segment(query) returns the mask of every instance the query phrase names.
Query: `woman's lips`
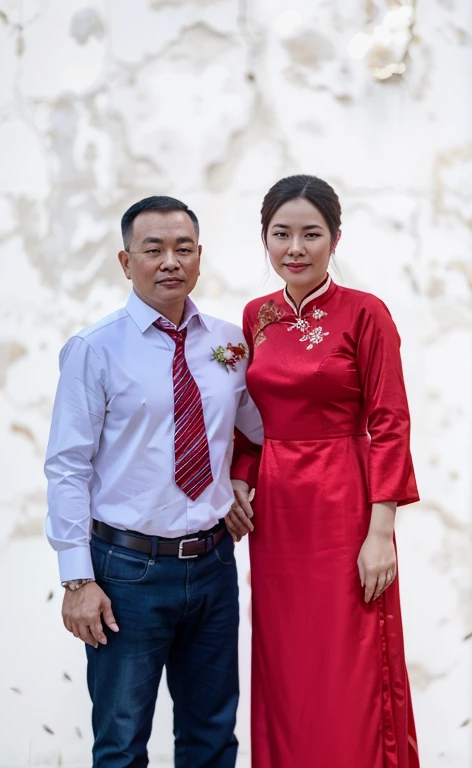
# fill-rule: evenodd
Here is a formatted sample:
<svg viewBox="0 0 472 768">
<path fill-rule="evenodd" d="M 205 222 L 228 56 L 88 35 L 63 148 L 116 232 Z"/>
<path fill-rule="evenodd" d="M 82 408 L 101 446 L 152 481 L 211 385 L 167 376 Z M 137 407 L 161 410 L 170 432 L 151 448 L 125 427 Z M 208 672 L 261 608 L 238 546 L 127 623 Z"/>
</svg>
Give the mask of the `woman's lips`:
<svg viewBox="0 0 472 768">
<path fill-rule="evenodd" d="M 287 264 L 285 265 L 287 269 L 294 273 L 298 273 L 303 271 L 309 267 L 311 265 L 307 264 L 298 264 L 292 263 L 294 264 Z"/>
</svg>

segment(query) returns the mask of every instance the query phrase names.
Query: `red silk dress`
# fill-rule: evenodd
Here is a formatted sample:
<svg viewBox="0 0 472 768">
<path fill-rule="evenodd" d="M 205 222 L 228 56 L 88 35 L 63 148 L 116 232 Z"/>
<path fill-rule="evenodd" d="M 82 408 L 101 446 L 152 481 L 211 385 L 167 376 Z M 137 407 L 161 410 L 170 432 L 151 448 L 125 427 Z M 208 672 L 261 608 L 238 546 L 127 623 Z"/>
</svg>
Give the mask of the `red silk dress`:
<svg viewBox="0 0 472 768">
<path fill-rule="evenodd" d="M 285 290 L 250 302 L 244 312 L 244 331 L 251 355 L 247 386 L 262 415 L 265 436 L 254 504 L 254 532 L 250 535 L 253 629 L 252 696 L 252 768 L 420 768 L 404 653 L 398 583 L 397 579 L 377 601 L 365 605 L 357 565 L 358 554 L 367 534 L 373 502 L 395 501 L 401 505 L 419 500 L 409 449 L 409 414 L 402 373 L 397 330 L 385 305 L 373 295 L 337 286 L 330 280 L 306 298 L 298 310 Z M 236 441 L 233 476 L 255 483 L 255 459 Z"/>
</svg>

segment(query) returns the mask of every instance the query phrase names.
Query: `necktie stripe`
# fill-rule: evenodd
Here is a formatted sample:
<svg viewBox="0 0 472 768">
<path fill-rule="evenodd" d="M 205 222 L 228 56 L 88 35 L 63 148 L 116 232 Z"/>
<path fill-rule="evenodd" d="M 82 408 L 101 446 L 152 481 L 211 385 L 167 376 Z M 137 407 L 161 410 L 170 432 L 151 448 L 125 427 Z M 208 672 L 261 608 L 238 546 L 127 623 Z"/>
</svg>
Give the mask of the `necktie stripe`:
<svg viewBox="0 0 472 768">
<path fill-rule="evenodd" d="M 175 465 L 174 474 L 175 482 L 190 499 L 195 500 L 213 482 L 208 441 L 205 427 L 201 395 L 197 385 L 188 367 L 185 355 L 185 342 L 187 330 L 177 331 L 168 320 L 162 318 L 154 324 L 159 330 L 168 334 L 175 341 L 175 349 L 173 361 L 174 418 L 174 453 Z"/>
<path fill-rule="evenodd" d="M 196 424 L 198 430 L 200 427 L 200 412 L 199 405 L 198 403 L 193 406 L 193 408 L 188 410 L 188 417 L 182 418 L 175 424 L 175 430 L 174 439 L 177 435 L 187 442 Z M 186 437 L 182 437 L 180 433 L 184 428 L 187 433 Z"/>
<path fill-rule="evenodd" d="M 187 397 L 183 397 L 178 403 L 178 417 L 182 413 L 184 413 L 191 408 L 200 405 L 200 401 L 195 398 L 191 399 Z M 177 400 L 175 404 L 177 405 Z"/>
<path fill-rule="evenodd" d="M 177 478 L 180 483 L 184 484 L 187 490 L 203 483 L 210 474 L 206 468 L 202 468 L 196 476 L 195 473 L 182 475 Z"/>
<path fill-rule="evenodd" d="M 179 467 L 179 471 L 183 473 L 191 462 L 198 459 L 199 455 L 204 453 L 206 449 L 206 444 L 204 440 L 202 440 L 197 444 L 196 444 L 183 453 L 180 459 Z"/>
<path fill-rule="evenodd" d="M 204 483 L 206 488 L 206 480 L 208 479 L 207 476 L 206 476 L 197 481 L 196 480 L 192 486 L 190 486 L 189 491 L 191 492 L 196 490 L 202 486 Z"/>
<path fill-rule="evenodd" d="M 200 416 L 200 405 L 202 404 L 195 400 L 193 401 L 187 401 L 183 404 L 184 406 L 182 414 L 178 414 L 177 418 L 177 422 L 185 421 L 188 425 L 193 417 L 193 414 L 196 413 Z"/>
<path fill-rule="evenodd" d="M 196 461 L 200 454 L 203 454 L 206 449 L 206 445 L 202 441 L 202 443 L 195 451 L 192 449 L 182 456 L 179 466 L 179 473 L 182 477 L 188 470 L 192 471 L 191 462 Z"/>
</svg>

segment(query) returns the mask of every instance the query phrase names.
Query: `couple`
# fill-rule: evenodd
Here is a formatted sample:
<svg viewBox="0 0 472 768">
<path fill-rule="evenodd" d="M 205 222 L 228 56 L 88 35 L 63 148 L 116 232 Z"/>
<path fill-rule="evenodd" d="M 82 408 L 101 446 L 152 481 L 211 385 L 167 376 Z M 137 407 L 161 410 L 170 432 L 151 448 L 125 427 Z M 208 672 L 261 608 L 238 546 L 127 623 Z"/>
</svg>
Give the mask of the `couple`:
<svg viewBox="0 0 472 768">
<path fill-rule="evenodd" d="M 58 554 L 64 593 L 63 616 L 66 628 L 86 643 L 94 735 L 93 768 L 140 768 L 148 765 L 147 748 L 159 683 L 164 665 L 174 706 L 175 762 L 176 768 L 234 768 L 238 746 L 234 733 L 238 695 L 238 587 L 233 543 L 249 532 L 253 597 L 252 752 L 253 768 L 418 768 L 419 764 L 404 653 L 393 529 L 396 506 L 418 500 L 409 447 L 409 419 L 396 328 L 384 304 L 372 295 L 336 286 L 326 272 L 340 236 L 341 210 L 335 190 L 316 176 L 294 176 L 280 180 L 268 192 L 262 204 L 262 238 L 273 267 L 286 283 L 284 290 L 250 302 L 244 312 L 243 329 L 200 313 L 189 297 L 200 275 L 199 221 L 184 203 L 168 197 L 151 197 L 133 205 L 122 218 L 121 267 L 134 286 L 126 307 L 78 333 L 61 350 L 59 382 L 46 461 L 49 508 L 46 534 Z"/>
</svg>

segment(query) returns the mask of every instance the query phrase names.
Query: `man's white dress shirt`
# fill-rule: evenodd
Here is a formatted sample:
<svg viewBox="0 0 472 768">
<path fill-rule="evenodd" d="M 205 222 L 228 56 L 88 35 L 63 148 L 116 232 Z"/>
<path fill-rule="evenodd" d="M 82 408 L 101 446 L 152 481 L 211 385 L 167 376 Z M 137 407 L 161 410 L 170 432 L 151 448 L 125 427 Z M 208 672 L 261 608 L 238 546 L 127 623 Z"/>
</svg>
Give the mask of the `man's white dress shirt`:
<svg viewBox="0 0 472 768">
<path fill-rule="evenodd" d="M 91 518 L 106 522 L 113 527 L 166 537 L 177 537 L 212 528 L 229 510 L 233 497 L 229 473 L 235 424 L 253 443 L 262 444 L 263 432 L 260 416 L 246 389 L 245 381 L 247 360 L 238 361 L 234 372 L 212 359 L 212 348 L 243 342 L 242 331 L 235 325 L 200 313 L 188 297 L 181 328 L 188 327 L 185 351 L 188 366 L 200 390 L 209 445 L 213 481 L 195 501 L 190 500 L 174 482 L 174 405 L 172 368 L 175 344 L 168 335 L 152 325 L 160 316 L 158 312 L 140 300 L 133 291 L 125 307 L 80 332 L 66 343 L 60 354 L 60 376 L 53 414 L 45 467 L 48 484 L 47 536 L 54 549 L 58 551 L 61 580 L 94 577 L 89 545 Z"/>
</svg>

